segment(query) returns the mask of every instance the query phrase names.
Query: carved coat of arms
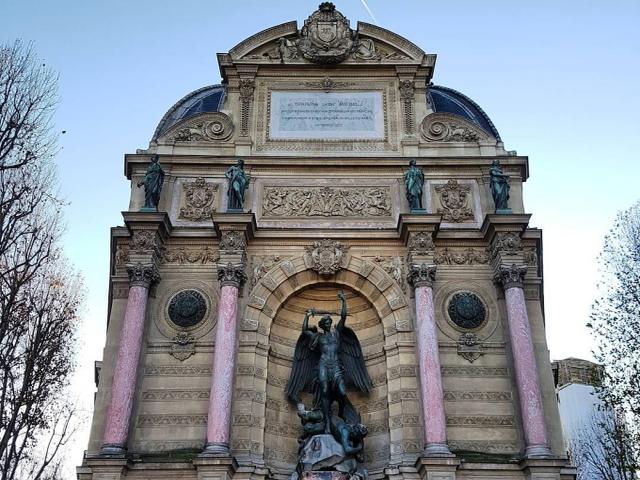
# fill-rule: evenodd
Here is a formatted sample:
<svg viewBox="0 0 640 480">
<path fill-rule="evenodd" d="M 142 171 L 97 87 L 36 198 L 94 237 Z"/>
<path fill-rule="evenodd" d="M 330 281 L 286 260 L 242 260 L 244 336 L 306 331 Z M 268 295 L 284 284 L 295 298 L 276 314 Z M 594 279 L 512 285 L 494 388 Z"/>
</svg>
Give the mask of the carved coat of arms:
<svg viewBox="0 0 640 480">
<path fill-rule="evenodd" d="M 312 263 L 312 269 L 322 275 L 332 275 L 338 272 L 342 267 L 342 263 L 346 254 L 348 247 L 336 241 L 328 239 L 324 239 L 313 243 L 312 245 L 306 248 L 307 252 Z"/>
<path fill-rule="evenodd" d="M 216 210 L 214 203 L 216 193 L 218 188 L 218 184 L 206 183 L 203 177 L 198 177 L 194 182 L 185 184 L 184 188 L 185 202 L 185 206 L 181 208 L 179 217 L 195 221 L 205 220 L 209 218 L 212 212 Z"/>
<path fill-rule="evenodd" d="M 314 63 L 327 64 L 338 63 L 354 52 L 358 45 L 357 35 L 350 28 L 349 20 L 336 10 L 334 4 L 330 2 L 323 2 L 315 12 L 305 21 L 297 43 L 298 48 L 303 57 Z"/>
</svg>

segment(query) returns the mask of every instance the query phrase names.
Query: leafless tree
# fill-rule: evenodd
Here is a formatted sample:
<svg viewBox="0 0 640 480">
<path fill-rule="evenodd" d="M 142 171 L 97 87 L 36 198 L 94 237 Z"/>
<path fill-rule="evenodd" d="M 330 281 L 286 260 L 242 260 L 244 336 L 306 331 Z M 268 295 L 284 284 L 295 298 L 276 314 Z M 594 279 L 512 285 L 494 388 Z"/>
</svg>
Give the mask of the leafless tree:
<svg viewBox="0 0 640 480">
<path fill-rule="evenodd" d="M 634 457 L 632 437 L 624 421 L 614 415 L 611 410 L 606 409 L 594 413 L 592 417 L 574 429 L 570 443 L 570 455 L 577 468 L 578 474 L 578 480 L 635 480 L 638 469 L 638 463 Z"/>
<path fill-rule="evenodd" d="M 0 480 L 46 480 L 59 478 L 59 455 L 74 429 L 74 410 L 65 399 L 66 387 L 74 366 L 78 312 L 82 302 L 82 281 L 68 266 L 60 247 L 62 201 L 57 197 L 54 158 L 56 151 L 56 136 L 52 128 L 52 117 L 57 101 L 57 76 L 37 58 L 31 46 L 18 41 L 11 45 L 0 45 Z"/>
<path fill-rule="evenodd" d="M 592 307 L 591 321 L 587 324 L 592 330 L 596 342 L 595 359 L 604 366 L 602 398 L 611 409 L 623 412 L 634 440 L 636 458 L 640 458 L 640 201 L 630 208 L 618 214 L 613 227 L 605 238 L 602 253 L 600 257 L 601 269 L 601 281 L 599 285 L 599 296 Z"/>
</svg>

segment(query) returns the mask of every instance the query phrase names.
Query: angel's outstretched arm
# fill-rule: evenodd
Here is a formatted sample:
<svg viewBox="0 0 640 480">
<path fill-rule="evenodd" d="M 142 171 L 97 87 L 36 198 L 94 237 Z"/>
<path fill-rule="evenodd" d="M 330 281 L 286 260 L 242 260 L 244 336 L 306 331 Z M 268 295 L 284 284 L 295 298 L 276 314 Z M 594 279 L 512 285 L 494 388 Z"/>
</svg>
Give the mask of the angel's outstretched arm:
<svg viewBox="0 0 640 480">
<path fill-rule="evenodd" d="M 309 328 L 309 317 L 313 315 L 315 313 L 313 309 L 308 309 L 305 313 L 305 315 L 303 320 L 302 333 L 312 337 L 314 331 Z"/>
<path fill-rule="evenodd" d="M 344 327 L 347 315 L 347 309 L 346 298 L 343 291 L 342 290 L 339 294 L 338 292 L 338 297 L 341 301 L 341 316 L 339 321 L 336 327 L 338 330 L 342 330 L 343 326 Z"/>
</svg>

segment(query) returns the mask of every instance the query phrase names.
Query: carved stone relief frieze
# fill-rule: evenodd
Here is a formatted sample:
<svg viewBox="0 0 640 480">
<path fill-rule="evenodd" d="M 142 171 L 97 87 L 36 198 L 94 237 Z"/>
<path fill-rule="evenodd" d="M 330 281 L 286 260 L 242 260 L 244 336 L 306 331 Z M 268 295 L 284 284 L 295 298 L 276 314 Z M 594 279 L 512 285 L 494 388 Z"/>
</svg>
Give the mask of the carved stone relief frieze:
<svg viewBox="0 0 640 480">
<path fill-rule="evenodd" d="M 208 112 L 199 115 L 180 124 L 170 131 L 167 136 L 167 141 L 184 142 L 210 142 L 223 141 L 230 138 L 234 130 L 232 121 L 227 115 L 221 112 Z"/>
<path fill-rule="evenodd" d="M 434 261 L 436 264 L 453 265 L 481 265 L 488 264 L 490 259 L 489 253 L 486 249 L 469 247 L 463 249 L 446 247 L 436 249 L 434 257 Z"/>
<path fill-rule="evenodd" d="M 407 285 L 406 281 L 407 269 L 404 260 L 401 256 L 384 257 L 379 255 L 373 258 L 373 261 L 380 265 L 384 271 L 392 277 L 400 287 L 404 293 L 406 293 Z"/>
<path fill-rule="evenodd" d="M 256 286 L 261 279 L 278 263 L 284 258 L 279 255 L 268 255 L 264 256 L 251 256 L 251 276 L 250 283 L 251 287 Z"/>
<path fill-rule="evenodd" d="M 496 235 L 490 247 L 491 257 L 494 258 L 501 254 L 507 256 L 514 256 L 519 254 L 523 250 L 521 239 L 517 233 L 511 232 L 498 232 Z"/>
<path fill-rule="evenodd" d="M 441 214 L 443 222 L 458 223 L 474 219 L 474 214 L 471 201 L 471 185 L 458 183 L 456 179 L 451 179 L 446 184 L 440 185 L 435 185 L 434 189 L 436 193 L 440 205 L 437 208 L 437 213 Z"/>
<path fill-rule="evenodd" d="M 131 238 L 129 242 L 129 251 L 141 252 L 142 253 L 152 250 L 156 250 L 156 235 L 155 231 L 147 230 L 137 230 L 133 232 L 133 233 Z"/>
<path fill-rule="evenodd" d="M 179 218 L 194 221 L 203 221 L 210 220 L 211 214 L 216 211 L 219 184 L 210 183 L 206 182 L 203 177 L 198 177 L 195 181 L 183 184 L 183 205 L 180 209 Z"/>
<path fill-rule="evenodd" d="M 266 186 L 264 189 L 262 205 L 262 213 L 264 217 L 390 217 L 392 213 L 391 188 L 387 186 L 371 187 L 344 187 L 338 188 L 326 186 L 322 187 Z"/>
<path fill-rule="evenodd" d="M 312 269 L 321 275 L 333 275 L 339 271 L 343 266 L 343 262 L 350 247 L 344 245 L 340 242 L 329 239 L 319 240 L 315 242 L 310 246 L 306 246 L 306 252 L 311 264 Z"/>
<path fill-rule="evenodd" d="M 420 127 L 421 134 L 424 139 L 429 142 L 477 142 L 493 138 L 484 130 L 459 116 L 453 114 L 443 113 L 432 113 L 424 118 Z"/>
<path fill-rule="evenodd" d="M 246 244 L 245 238 L 243 232 L 231 230 L 232 231 L 224 231 L 221 236 L 219 247 L 220 251 L 226 253 L 233 253 L 245 250 Z"/>
<path fill-rule="evenodd" d="M 205 264 L 216 263 L 219 259 L 218 253 L 212 248 L 208 246 L 196 247 L 191 248 L 184 246 L 175 246 L 171 247 L 166 247 L 161 250 L 161 262 L 169 264 Z"/>
<path fill-rule="evenodd" d="M 425 232 L 412 232 L 409 237 L 408 244 L 408 249 L 412 252 L 419 254 L 425 254 L 434 250 L 435 248 L 431 233 Z"/>
</svg>

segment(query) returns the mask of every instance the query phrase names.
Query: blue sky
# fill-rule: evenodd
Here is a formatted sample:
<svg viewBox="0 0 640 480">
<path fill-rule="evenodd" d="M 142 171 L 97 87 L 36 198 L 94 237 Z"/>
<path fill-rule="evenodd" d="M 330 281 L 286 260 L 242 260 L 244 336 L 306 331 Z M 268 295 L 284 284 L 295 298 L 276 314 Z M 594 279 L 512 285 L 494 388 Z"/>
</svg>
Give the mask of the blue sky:
<svg viewBox="0 0 640 480">
<path fill-rule="evenodd" d="M 617 211 L 627 207 L 640 197 L 639 180 L 640 98 L 637 91 L 640 80 L 640 2 L 634 1 L 441 2 L 368 0 L 379 25 L 405 36 L 429 53 L 438 54 L 433 82 L 460 90 L 480 104 L 496 125 L 508 149 L 530 157 L 530 179 L 525 185 L 525 209 L 533 215 L 531 224 L 544 229 L 545 302 L 548 340 L 552 358 L 575 356 L 589 358 L 591 345 L 585 326 L 597 279 L 596 258 L 601 242 Z M 83 272 L 89 293 L 82 335 L 85 346 L 76 382 L 88 402 L 92 397 L 92 361 L 101 357 L 106 322 L 109 237 L 109 227 L 123 223 L 120 212 L 128 208 L 128 184 L 123 175 L 123 154 L 146 146 L 160 118 L 175 102 L 190 91 L 220 81 L 215 53 L 226 51 L 251 34 L 278 23 L 296 19 L 300 24 L 318 5 L 313 1 L 121 1 L 66 1 L 0 0 L 0 41 L 31 40 L 46 63 L 60 73 L 61 100 L 56 119 L 57 128 L 68 132 L 60 138 L 59 168 L 61 193 L 68 199 L 66 251 L 75 266 Z M 355 25 L 358 20 L 374 23 L 360 0 L 341 0 L 335 4 Z"/>
</svg>

